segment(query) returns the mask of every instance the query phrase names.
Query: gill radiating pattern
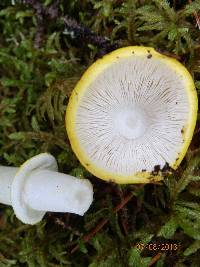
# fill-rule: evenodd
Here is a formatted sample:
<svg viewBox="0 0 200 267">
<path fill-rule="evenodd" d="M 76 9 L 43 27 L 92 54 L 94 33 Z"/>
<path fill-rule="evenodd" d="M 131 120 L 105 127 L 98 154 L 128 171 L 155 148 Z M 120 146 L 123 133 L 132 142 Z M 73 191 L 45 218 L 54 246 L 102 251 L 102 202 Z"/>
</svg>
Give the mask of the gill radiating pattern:
<svg viewBox="0 0 200 267">
<path fill-rule="evenodd" d="M 76 116 L 76 132 L 82 146 L 89 158 L 96 166 L 112 173 L 128 175 L 144 170 L 152 171 L 155 165 L 164 166 L 166 162 L 173 163 L 176 159 L 180 150 L 183 141 L 181 131 L 182 127 L 186 124 L 189 106 L 186 91 L 180 77 L 165 64 L 157 60 L 136 56 L 130 59 L 121 59 L 110 66 L 103 72 L 96 79 L 85 92 L 85 94 L 82 98 Z M 114 126 L 113 119 L 116 113 L 122 110 L 131 109 L 138 106 L 146 115 L 147 119 L 147 129 L 143 135 L 138 138 L 128 139 L 121 135 Z"/>
</svg>

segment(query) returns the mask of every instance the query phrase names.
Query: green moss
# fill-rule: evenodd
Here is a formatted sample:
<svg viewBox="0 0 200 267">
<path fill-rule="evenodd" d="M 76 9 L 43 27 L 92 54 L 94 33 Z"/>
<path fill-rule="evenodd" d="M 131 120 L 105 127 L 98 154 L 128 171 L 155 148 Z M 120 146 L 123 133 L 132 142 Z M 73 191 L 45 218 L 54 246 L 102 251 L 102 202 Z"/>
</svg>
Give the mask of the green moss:
<svg viewBox="0 0 200 267">
<path fill-rule="evenodd" d="M 164 185 L 146 185 L 118 186 L 100 181 L 87 172 L 79 163 L 72 151 L 68 141 L 64 125 L 64 115 L 70 93 L 83 72 L 95 59 L 111 49 L 128 45 L 148 45 L 177 58 L 187 66 L 194 78 L 198 91 L 200 82 L 200 31 L 197 26 L 194 14 L 200 12 L 200 0 L 195 0 L 191 5 L 186 1 L 142 0 L 98 0 L 40 1 L 34 0 L 14 1 L 0 1 L 0 28 L 2 33 L 0 39 L 0 163 L 6 165 L 18 166 L 27 159 L 41 152 L 49 151 L 57 158 L 60 171 L 91 179 L 95 192 L 95 200 L 90 210 L 83 218 L 70 214 L 57 214 L 49 213 L 39 225 L 29 226 L 21 224 L 15 217 L 11 208 L 1 205 L 0 222 L 0 266 L 39 267 L 73 266 L 77 267 L 148 266 L 154 256 L 161 251 L 162 255 L 153 266 L 199 266 L 200 248 L 200 168 L 199 122 L 190 148 L 184 161 L 176 172 L 167 176 Z M 148 242 L 158 244 L 178 244 L 178 249 L 170 251 L 162 250 L 138 250 L 138 244 L 147 244 Z M 102 219 L 107 220 L 103 228 L 85 243 L 83 237 L 95 228 Z M 112 211 L 130 191 L 134 195 L 126 206 L 117 212 Z M 67 27 L 65 20 L 70 17 L 78 22 Z M 91 29 L 93 33 L 80 27 L 79 23 Z M 79 249 L 72 253 L 75 246 Z M 95 38 L 97 33 L 101 38 Z"/>
</svg>

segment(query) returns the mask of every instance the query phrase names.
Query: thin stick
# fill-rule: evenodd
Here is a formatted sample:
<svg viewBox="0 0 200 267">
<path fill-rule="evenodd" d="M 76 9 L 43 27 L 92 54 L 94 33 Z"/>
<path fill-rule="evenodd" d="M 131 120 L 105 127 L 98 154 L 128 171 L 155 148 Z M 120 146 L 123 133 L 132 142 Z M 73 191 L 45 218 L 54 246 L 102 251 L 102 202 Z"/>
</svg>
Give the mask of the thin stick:
<svg viewBox="0 0 200 267">
<path fill-rule="evenodd" d="M 196 11 L 193 12 L 193 13 L 196 20 L 197 25 L 199 30 L 200 30 L 200 19 Z M 192 0 L 188 0 L 189 3 L 192 4 Z"/>
<path fill-rule="evenodd" d="M 163 253 L 159 253 L 155 255 L 152 259 L 148 266 L 149 267 L 150 267 L 159 260 L 162 254 Z"/>
</svg>

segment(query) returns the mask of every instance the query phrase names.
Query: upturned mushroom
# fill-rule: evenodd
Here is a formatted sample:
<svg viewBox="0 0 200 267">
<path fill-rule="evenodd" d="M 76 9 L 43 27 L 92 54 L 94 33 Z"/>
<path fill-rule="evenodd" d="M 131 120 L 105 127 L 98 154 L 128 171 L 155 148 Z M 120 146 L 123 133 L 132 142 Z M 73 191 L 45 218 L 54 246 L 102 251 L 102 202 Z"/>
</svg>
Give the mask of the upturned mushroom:
<svg viewBox="0 0 200 267">
<path fill-rule="evenodd" d="M 42 220 L 43 217 L 47 211 L 56 212 L 68 212 L 83 215 L 89 208 L 93 200 L 93 187 L 89 180 L 77 178 L 63 173 L 59 173 L 57 163 L 54 157 L 47 153 L 42 153 L 26 161 L 20 168 L 0 166 L 0 203 L 10 205 L 11 204 L 18 219 L 27 224 L 35 224 Z"/>
<path fill-rule="evenodd" d="M 73 150 L 84 167 L 97 177 L 105 180 L 123 184 L 130 183 L 147 183 L 162 180 L 162 171 L 167 166 L 176 169 L 184 157 L 192 138 L 197 116 L 197 94 L 193 80 L 189 72 L 181 63 L 174 59 L 161 54 L 150 47 L 140 47 L 134 46 L 119 49 L 110 53 L 92 64 L 82 77 L 74 89 L 70 98 L 66 113 L 66 127 L 69 139 Z"/>
</svg>

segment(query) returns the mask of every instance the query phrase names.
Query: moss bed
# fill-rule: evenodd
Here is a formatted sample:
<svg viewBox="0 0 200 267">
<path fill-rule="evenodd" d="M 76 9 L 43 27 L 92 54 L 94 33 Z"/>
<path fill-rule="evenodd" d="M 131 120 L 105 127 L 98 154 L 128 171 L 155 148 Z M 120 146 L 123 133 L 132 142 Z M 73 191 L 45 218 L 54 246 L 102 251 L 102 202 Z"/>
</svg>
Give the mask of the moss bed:
<svg viewBox="0 0 200 267">
<path fill-rule="evenodd" d="M 47 213 L 40 224 L 32 226 L 22 224 L 15 216 L 11 208 L 0 204 L 0 267 L 63 267 L 67 266 L 78 267 L 143 267 L 150 266 L 200 267 L 200 130 L 199 115 L 192 142 L 185 158 L 177 171 L 167 174 L 162 184 L 136 185 L 121 186 L 104 182 L 94 177 L 81 166 L 71 149 L 64 125 L 64 116 L 70 94 L 74 86 L 88 66 L 108 52 L 120 47 L 131 45 L 140 45 L 151 46 L 162 53 L 176 58 L 186 66 L 194 78 L 198 94 L 200 89 L 200 18 L 200 1 L 172 0 L 174 1 L 160 0 L 50 0 L 43 1 L 35 0 L 0 0 L 0 164 L 7 166 L 19 166 L 27 159 L 39 153 L 48 151 L 54 155 L 58 161 L 60 171 L 76 176 L 90 179 L 94 186 L 94 201 L 90 209 L 84 217 L 68 214 Z"/>
</svg>

